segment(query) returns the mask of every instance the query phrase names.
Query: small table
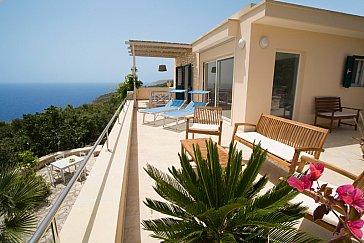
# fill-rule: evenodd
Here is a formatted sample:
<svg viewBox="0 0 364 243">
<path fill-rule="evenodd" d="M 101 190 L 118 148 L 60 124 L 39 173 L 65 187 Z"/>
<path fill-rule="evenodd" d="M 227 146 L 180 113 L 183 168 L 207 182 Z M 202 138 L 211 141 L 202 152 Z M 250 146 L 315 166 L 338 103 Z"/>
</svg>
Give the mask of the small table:
<svg viewBox="0 0 364 243">
<path fill-rule="evenodd" d="M 51 163 L 51 164 L 53 170 L 53 167 L 60 170 L 62 178 L 65 184 L 65 181 L 64 170 L 68 168 L 78 164 L 82 162 L 84 158 L 74 155 L 67 157 L 56 161 Z M 70 159 L 74 159 L 74 161 L 70 162 Z"/>
<path fill-rule="evenodd" d="M 191 157 L 194 162 L 195 160 L 194 152 L 193 148 L 193 144 L 196 147 L 198 145 L 200 149 L 203 159 L 207 159 L 207 150 L 206 143 L 211 139 L 209 138 L 200 138 L 198 139 L 189 139 L 181 140 L 181 150 L 182 152 L 186 151 Z M 219 156 L 219 160 L 220 164 L 224 167 L 226 167 L 228 162 L 228 151 L 218 144 L 217 147 Z"/>
</svg>

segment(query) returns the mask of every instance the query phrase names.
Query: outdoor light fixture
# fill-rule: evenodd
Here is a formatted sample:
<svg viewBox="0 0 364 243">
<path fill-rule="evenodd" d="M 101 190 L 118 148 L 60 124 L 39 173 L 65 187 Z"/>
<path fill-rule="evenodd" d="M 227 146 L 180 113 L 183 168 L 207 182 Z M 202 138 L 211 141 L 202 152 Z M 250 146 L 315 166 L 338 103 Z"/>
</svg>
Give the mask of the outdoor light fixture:
<svg viewBox="0 0 364 243">
<path fill-rule="evenodd" d="M 212 67 L 211 69 L 211 73 L 216 73 L 216 67 Z"/>
<path fill-rule="evenodd" d="M 238 43 L 238 47 L 241 49 L 243 49 L 245 47 L 246 43 L 245 39 L 243 37 L 239 39 Z"/>
<path fill-rule="evenodd" d="M 268 37 L 264 36 L 263 35 L 260 39 L 259 44 L 262 49 L 263 47 L 263 49 L 268 47 L 269 45 L 269 41 Z"/>
<path fill-rule="evenodd" d="M 166 65 L 159 65 L 159 69 L 158 70 L 159 72 L 163 72 L 167 71 Z"/>
</svg>

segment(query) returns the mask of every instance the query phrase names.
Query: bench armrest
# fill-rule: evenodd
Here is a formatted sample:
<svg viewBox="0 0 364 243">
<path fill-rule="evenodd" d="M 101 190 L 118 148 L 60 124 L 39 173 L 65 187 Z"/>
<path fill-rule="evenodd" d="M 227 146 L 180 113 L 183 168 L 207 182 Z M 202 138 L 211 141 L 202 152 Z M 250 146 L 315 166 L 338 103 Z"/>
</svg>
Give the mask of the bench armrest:
<svg viewBox="0 0 364 243">
<path fill-rule="evenodd" d="M 236 133 L 239 126 L 249 126 L 256 127 L 256 124 L 243 122 L 241 123 L 235 123 L 234 125 L 234 129 L 233 131 L 231 143 L 235 142 L 234 141 L 234 138 Z"/>
<path fill-rule="evenodd" d="M 333 171 L 344 176 L 349 178 L 353 180 L 357 180 L 357 176 L 353 174 L 352 173 L 342 169 L 329 163 L 322 161 L 321 160 L 306 156 L 302 156 L 301 159 L 299 166 L 297 170 L 298 173 L 301 173 L 303 169 L 303 167 L 307 164 L 313 163 L 313 164 L 317 163 L 321 163 L 324 164 L 325 168 Z"/>
<path fill-rule="evenodd" d="M 359 113 L 361 110 L 361 109 L 349 107 L 341 107 L 342 109 L 346 109 L 358 111 L 357 112 L 358 115 Z"/>
<path fill-rule="evenodd" d="M 235 123 L 234 125 L 235 127 L 244 126 L 251 126 L 256 127 L 256 124 L 243 122 L 241 123 Z"/>
<path fill-rule="evenodd" d="M 322 152 L 325 150 L 321 148 L 309 147 L 296 147 L 295 150 L 295 152 L 291 161 L 291 164 L 289 170 L 289 175 L 292 175 L 296 170 L 297 163 L 299 162 L 300 154 L 301 152 L 308 151 L 317 151 Z"/>
</svg>

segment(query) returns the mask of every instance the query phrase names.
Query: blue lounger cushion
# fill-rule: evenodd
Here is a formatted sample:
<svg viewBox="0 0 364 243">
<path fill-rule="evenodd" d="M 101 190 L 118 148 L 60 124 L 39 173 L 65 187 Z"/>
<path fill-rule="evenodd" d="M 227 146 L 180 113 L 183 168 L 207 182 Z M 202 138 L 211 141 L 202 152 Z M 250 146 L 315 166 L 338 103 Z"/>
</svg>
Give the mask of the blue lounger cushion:
<svg viewBox="0 0 364 243">
<path fill-rule="evenodd" d="M 191 101 L 186 108 L 180 110 L 168 112 L 164 112 L 163 115 L 165 117 L 172 118 L 176 119 L 177 118 L 183 117 L 194 114 L 194 107 L 199 106 L 205 106 L 208 104 L 205 102 L 195 102 Z"/>
<path fill-rule="evenodd" d="M 139 110 L 139 112 L 144 113 L 153 114 L 165 112 L 172 111 L 180 109 L 185 102 L 185 100 L 171 100 L 165 105 L 167 106 L 154 108 L 149 109 L 145 109 Z"/>
</svg>

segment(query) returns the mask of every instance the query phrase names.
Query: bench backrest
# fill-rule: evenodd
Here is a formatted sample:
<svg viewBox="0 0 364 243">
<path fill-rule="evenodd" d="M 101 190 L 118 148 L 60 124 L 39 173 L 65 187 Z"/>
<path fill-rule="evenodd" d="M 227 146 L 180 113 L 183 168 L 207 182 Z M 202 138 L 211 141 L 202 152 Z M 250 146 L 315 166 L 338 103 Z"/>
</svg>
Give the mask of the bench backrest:
<svg viewBox="0 0 364 243">
<path fill-rule="evenodd" d="M 207 124 L 212 124 L 219 125 L 222 120 L 222 108 L 220 107 L 209 107 L 197 106 L 199 107 L 195 107 L 194 113 L 194 117 L 193 119 L 194 123 Z"/>
<path fill-rule="evenodd" d="M 330 112 L 341 111 L 341 102 L 340 97 L 315 97 L 315 109 L 316 113 L 321 112 Z"/>
<path fill-rule="evenodd" d="M 310 147 L 318 148 L 322 148 L 328 134 L 329 130 L 299 122 L 271 115 L 266 114 L 262 114 L 257 124 L 255 131 L 267 137 L 288 145 L 293 147 L 312 148 Z M 319 158 L 320 154 L 320 151 L 310 151 L 307 153 L 314 155 L 315 158 Z"/>
</svg>

